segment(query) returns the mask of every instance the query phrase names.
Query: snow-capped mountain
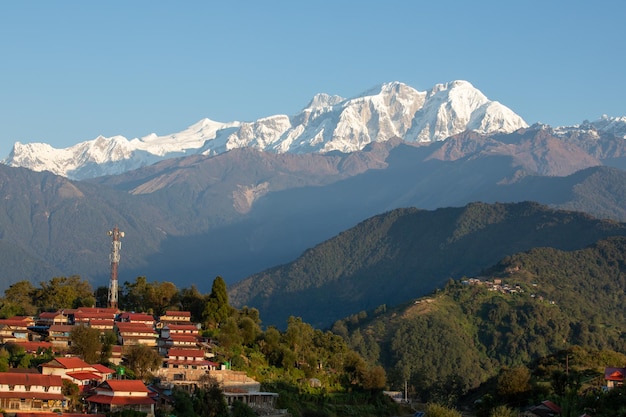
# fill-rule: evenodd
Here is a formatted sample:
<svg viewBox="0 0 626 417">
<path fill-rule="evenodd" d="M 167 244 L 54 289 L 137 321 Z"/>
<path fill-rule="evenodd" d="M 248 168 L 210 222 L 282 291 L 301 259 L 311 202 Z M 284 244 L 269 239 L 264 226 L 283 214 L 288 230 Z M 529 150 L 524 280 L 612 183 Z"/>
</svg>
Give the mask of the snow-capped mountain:
<svg viewBox="0 0 626 417">
<path fill-rule="evenodd" d="M 129 140 L 121 136 L 101 137 L 63 149 L 56 149 L 44 143 L 15 144 L 11 154 L 1 162 L 8 165 L 24 167 L 37 171 L 48 171 L 74 179 L 85 179 L 104 175 L 117 174 L 169 158 L 195 154 L 219 154 L 235 148 L 250 147 L 277 153 L 299 153 L 340 151 L 345 153 L 360 150 L 372 142 L 382 142 L 396 136 L 410 142 L 427 142 L 438 141 L 467 130 L 483 133 L 510 132 L 529 126 L 522 118 L 500 103 L 491 101 L 467 81 L 454 81 L 446 84 L 438 84 L 429 91 L 421 92 L 401 82 L 387 83 L 351 99 L 323 94 L 317 94 L 301 112 L 293 116 L 276 115 L 249 122 L 222 123 L 204 119 L 180 132 L 164 136 L 150 135 Z"/>
</svg>

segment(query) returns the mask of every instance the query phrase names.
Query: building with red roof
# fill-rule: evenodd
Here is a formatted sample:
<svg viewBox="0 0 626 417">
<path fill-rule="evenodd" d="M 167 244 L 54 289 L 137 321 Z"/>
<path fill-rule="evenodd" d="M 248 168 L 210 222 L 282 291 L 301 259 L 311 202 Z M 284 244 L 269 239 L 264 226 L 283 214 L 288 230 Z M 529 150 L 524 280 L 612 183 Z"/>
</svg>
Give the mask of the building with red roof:
<svg viewBox="0 0 626 417">
<path fill-rule="evenodd" d="M 606 367 L 604 375 L 608 390 L 609 389 L 623 385 L 626 372 L 626 368 L 616 367 Z"/>
<path fill-rule="evenodd" d="M 129 409 L 145 413 L 150 417 L 154 417 L 154 406 L 156 402 L 150 395 L 150 392 L 141 380 L 108 380 L 94 388 L 93 394 L 85 398 L 90 412 L 103 413 L 114 412 Z"/>
<path fill-rule="evenodd" d="M 10 412 L 22 411 L 27 412 L 35 411 L 40 412 L 51 412 L 64 409 L 64 397 L 62 393 L 62 380 L 60 376 L 56 375 L 43 375 L 36 373 L 0 373 L 0 408 Z"/>
<path fill-rule="evenodd" d="M 154 316 L 144 313 L 122 312 L 118 317 L 118 320 L 122 322 L 137 323 L 143 323 L 154 327 L 155 321 Z"/>
<path fill-rule="evenodd" d="M 168 323 L 173 324 L 183 324 L 191 322 L 191 313 L 188 311 L 166 311 L 166 313 L 159 317 L 159 322 L 163 325 Z"/>
<path fill-rule="evenodd" d="M 117 334 L 119 344 L 125 346 L 142 344 L 148 346 L 157 346 L 157 334 L 153 327 L 153 326 L 143 323 L 121 322 L 116 322 L 114 328 Z"/>
<path fill-rule="evenodd" d="M 77 357 L 58 357 L 48 362 L 41 365 L 41 373 L 45 375 L 57 375 L 78 385 L 81 391 L 85 391 L 110 378 L 115 371 L 107 367 L 100 365 L 91 365 Z"/>
</svg>

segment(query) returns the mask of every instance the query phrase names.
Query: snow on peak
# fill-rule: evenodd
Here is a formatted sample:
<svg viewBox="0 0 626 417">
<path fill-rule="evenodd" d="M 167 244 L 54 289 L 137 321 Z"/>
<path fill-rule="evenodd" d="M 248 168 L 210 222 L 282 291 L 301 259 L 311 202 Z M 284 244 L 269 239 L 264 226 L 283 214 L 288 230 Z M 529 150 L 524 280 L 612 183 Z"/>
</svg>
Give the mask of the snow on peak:
<svg viewBox="0 0 626 417">
<path fill-rule="evenodd" d="M 106 138 L 102 136 L 64 149 L 55 149 L 48 145 L 39 143 L 25 144 L 16 143 L 10 155 L 2 162 L 8 165 L 25 167 L 38 171 L 46 170 L 75 179 L 83 179 L 103 175 L 116 174 L 150 164 L 163 159 L 192 154 L 218 154 L 235 148 L 250 147 L 277 153 L 299 153 L 335 151 L 350 152 L 359 150 L 372 142 L 382 142 L 396 136 L 412 142 L 426 142 L 440 140 L 469 129 L 484 133 L 513 131 L 527 126 L 523 119 L 501 104 L 489 100 L 469 82 L 460 80 L 436 85 L 428 91 L 419 91 L 403 83 L 396 81 L 379 85 L 351 99 L 329 94 L 317 94 L 301 112 L 293 116 L 276 115 L 245 123 L 236 121 L 224 123 L 203 119 L 180 132 L 162 136 L 153 133 L 140 138 L 129 140 L 121 136 Z"/>
</svg>

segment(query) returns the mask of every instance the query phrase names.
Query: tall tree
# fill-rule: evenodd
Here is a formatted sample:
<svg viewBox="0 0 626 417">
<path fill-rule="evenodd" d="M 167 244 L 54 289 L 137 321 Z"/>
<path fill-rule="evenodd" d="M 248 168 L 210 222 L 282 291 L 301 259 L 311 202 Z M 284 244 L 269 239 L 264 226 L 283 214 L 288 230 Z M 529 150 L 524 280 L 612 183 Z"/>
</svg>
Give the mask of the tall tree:
<svg viewBox="0 0 626 417">
<path fill-rule="evenodd" d="M 156 350 L 144 345 L 134 345 L 129 348 L 125 355 L 126 362 L 131 371 L 133 371 L 136 376 L 143 380 L 147 380 L 152 376 L 152 372 L 158 369 L 161 365 L 162 359 Z"/>
<path fill-rule="evenodd" d="M 100 359 L 101 344 L 100 337 L 100 330 L 84 325 L 79 325 L 74 327 L 70 334 L 70 352 L 82 358 L 86 362 L 90 364 L 96 364 Z"/>
<path fill-rule="evenodd" d="M 205 307 L 203 317 L 208 328 L 218 328 L 221 323 L 225 322 L 228 317 L 230 317 L 233 312 L 232 308 L 229 304 L 228 296 L 226 284 L 221 276 L 217 276 L 213 282 L 212 289 Z"/>
<path fill-rule="evenodd" d="M 30 281 L 23 280 L 15 283 L 5 290 L 5 300 L 17 306 L 19 312 L 16 314 L 31 315 L 35 315 L 37 311 L 34 301 L 34 297 L 36 292 L 36 289 Z"/>
</svg>

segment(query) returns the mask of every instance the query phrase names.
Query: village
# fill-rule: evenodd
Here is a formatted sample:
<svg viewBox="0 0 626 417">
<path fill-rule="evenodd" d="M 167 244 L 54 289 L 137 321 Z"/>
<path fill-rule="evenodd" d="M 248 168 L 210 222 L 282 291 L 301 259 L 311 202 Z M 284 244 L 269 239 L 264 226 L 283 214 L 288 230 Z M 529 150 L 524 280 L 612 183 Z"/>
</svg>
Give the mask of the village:
<svg viewBox="0 0 626 417">
<path fill-rule="evenodd" d="M 238 401 L 245 403 L 261 415 L 281 414 L 285 411 L 274 409 L 278 393 L 261 392 L 259 383 L 242 372 L 231 370 L 229 364 L 215 362 L 211 341 L 200 336 L 201 325 L 192 322 L 190 311 L 169 311 L 158 317 L 143 313 L 126 312 L 113 308 L 82 307 L 51 312 L 44 312 L 35 317 L 17 316 L 0 320 L 0 344 L 20 348 L 33 355 L 53 351 L 54 358 L 35 369 L 11 368 L 6 372 L 0 372 L 0 407 L 6 415 L 25 417 L 35 415 L 40 417 L 64 415 L 72 417 L 73 413 L 101 415 L 128 409 L 144 413 L 149 417 L 155 416 L 157 410 L 168 411 L 172 404 L 171 392 L 176 387 L 191 392 L 209 378 L 218 383 L 229 406 Z M 77 356 L 71 355 L 71 333 L 80 326 L 86 326 L 115 334 L 118 342 L 112 347 L 109 365 L 87 363 Z M 125 373 L 125 353 L 130 346 L 147 345 L 161 356 L 161 367 L 153 373 L 153 382 L 147 384 L 138 379 L 127 379 Z M 78 386 L 80 402 L 79 410 L 62 391 L 65 382 Z"/>
</svg>

